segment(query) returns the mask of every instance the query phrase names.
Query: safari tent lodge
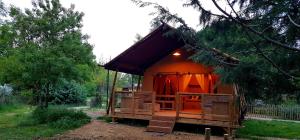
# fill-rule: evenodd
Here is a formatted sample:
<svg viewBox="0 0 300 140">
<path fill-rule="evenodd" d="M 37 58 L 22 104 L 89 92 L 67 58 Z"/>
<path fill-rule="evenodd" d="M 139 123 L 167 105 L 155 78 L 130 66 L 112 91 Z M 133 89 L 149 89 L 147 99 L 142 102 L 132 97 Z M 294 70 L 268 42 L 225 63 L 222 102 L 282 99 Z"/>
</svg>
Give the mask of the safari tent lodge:
<svg viewBox="0 0 300 140">
<path fill-rule="evenodd" d="M 220 76 L 213 73 L 213 67 L 206 66 L 200 63 L 194 62 L 188 58 L 195 53 L 185 48 L 186 44 L 181 40 L 175 37 L 167 36 L 166 33 L 175 29 L 165 24 L 163 24 L 122 53 L 104 65 L 105 69 L 115 71 L 111 96 L 110 101 L 110 115 L 113 119 L 124 118 L 149 120 L 148 131 L 171 133 L 175 123 L 181 123 L 196 124 L 221 127 L 230 133 L 232 129 L 239 127 L 240 110 L 236 85 L 225 85 L 220 82 Z M 139 75 L 139 81 L 136 90 L 126 91 L 116 91 L 115 87 L 117 72 L 122 72 L 135 75 Z"/>
</svg>

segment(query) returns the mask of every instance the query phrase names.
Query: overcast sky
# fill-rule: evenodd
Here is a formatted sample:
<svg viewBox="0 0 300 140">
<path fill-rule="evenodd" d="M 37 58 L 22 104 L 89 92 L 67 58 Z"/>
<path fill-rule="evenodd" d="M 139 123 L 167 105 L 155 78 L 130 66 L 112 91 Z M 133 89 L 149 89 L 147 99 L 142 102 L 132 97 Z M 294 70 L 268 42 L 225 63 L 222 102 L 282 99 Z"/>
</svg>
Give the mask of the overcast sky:
<svg viewBox="0 0 300 140">
<path fill-rule="evenodd" d="M 137 33 L 143 36 L 148 34 L 150 30 L 150 22 L 153 17 L 148 14 L 155 9 L 149 8 L 139 8 L 133 3 L 129 0 L 60 0 L 63 6 L 69 8 L 71 4 L 75 4 L 75 10 L 79 11 L 84 12 L 83 23 L 83 28 L 82 30 L 84 34 L 88 34 L 90 37 L 89 41 L 94 47 L 93 53 L 95 54 L 98 60 L 102 58 L 106 60 L 113 58 L 132 45 L 134 42 Z M 184 18 L 189 25 L 194 28 L 200 29 L 200 26 L 198 26 L 198 17 L 199 13 L 190 7 L 186 8 L 182 7 L 182 5 L 185 0 L 147 0 L 150 1 L 156 2 L 164 6 L 168 7 L 168 9 L 174 13 L 178 13 L 182 17 Z M 7 5 L 13 4 L 18 7 L 23 8 L 31 8 L 31 0 L 1 0 Z M 206 8 L 215 11 L 214 6 L 206 0 L 204 4 Z"/>
</svg>

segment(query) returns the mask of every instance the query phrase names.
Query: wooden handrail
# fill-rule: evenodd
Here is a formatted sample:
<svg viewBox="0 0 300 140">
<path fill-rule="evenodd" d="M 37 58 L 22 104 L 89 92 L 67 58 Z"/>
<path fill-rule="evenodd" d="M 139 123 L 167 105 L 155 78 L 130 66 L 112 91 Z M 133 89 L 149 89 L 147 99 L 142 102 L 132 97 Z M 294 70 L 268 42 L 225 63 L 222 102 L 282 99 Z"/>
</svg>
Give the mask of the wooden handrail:
<svg viewBox="0 0 300 140">
<path fill-rule="evenodd" d="M 216 94 L 212 93 L 199 93 L 185 92 L 178 92 L 178 94 L 183 95 L 188 95 L 199 96 L 203 95 L 214 96 L 234 96 L 232 94 L 228 94 L 220 93 Z"/>
<path fill-rule="evenodd" d="M 156 97 L 164 97 L 175 98 L 175 95 L 156 95 Z"/>
<path fill-rule="evenodd" d="M 130 94 L 130 93 L 141 94 L 150 94 L 153 92 L 151 91 L 117 91 L 116 89 L 115 93 L 119 93 L 120 94 L 124 93 L 125 95 L 125 93 Z"/>
</svg>

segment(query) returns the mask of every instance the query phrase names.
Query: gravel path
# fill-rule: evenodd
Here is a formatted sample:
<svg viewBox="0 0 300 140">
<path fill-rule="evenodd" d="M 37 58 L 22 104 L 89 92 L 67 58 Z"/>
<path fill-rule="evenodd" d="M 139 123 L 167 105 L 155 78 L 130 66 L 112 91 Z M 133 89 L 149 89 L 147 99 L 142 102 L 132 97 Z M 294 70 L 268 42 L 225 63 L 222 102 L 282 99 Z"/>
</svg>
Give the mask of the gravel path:
<svg viewBox="0 0 300 140">
<path fill-rule="evenodd" d="M 96 120 L 97 117 L 105 115 L 105 110 L 100 110 L 102 111 L 96 110 L 93 111 L 89 110 L 83 111 L 88 114 L 92 119 L 91 123 L 74 130 L 68 131 L 66 133 L 47 139 L 54 140 L 204 140 L 204 136 L 200 134 L 181 132 L 176 131 L 171 134 L 163 134 L 159 133 L 147 132 L 145 127 L 140 127 L 123 124 L 113 124 L 105 122 L 101 120 Z M 276 138 L 257 137 L 257 139 L 274 140 L 284 140 L 286 139 Z M 223 137 L 212 136 L 211 139 L 214 140 L 223 140 Z M 241 140 L 243 139 L 238 139 Z"/>
<path fill-rule="evenodd" d="M 123 124 L 113 124 L 97 120 L 93 120 L 92 122 L 82 127 L 68 132 L 62 135 L 60 135 L 56 136 L 50 139 L 54 140 L 58 140 L 62 139 L 71 140 L 89 140 L 93 139 L 100 140 L 199 140 L 204 139 L 203 135 L 181 132 L 174 132 L 170 134 L 163 135 L 159 133 L 145 132 L 146 128 L 145 127 L 141 127 L 131 126 Z M 213 140 L 221 140 L 224 138 L 220 137 L 212 137 Z"/>
</svg>

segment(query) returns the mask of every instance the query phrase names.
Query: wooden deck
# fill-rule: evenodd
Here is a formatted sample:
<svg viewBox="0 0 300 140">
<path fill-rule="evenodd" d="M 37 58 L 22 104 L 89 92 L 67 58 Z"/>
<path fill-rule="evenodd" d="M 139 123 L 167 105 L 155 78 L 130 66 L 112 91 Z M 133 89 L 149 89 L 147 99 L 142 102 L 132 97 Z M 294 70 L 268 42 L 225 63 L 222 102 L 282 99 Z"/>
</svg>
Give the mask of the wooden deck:
<svg viewBox="0 0 300 140">
<path fill-rule="evenodd" d="M 193 93 L 178 93 L 174 99 L 175 106 L 171 107 L 170 110 L 167 110 L 160 108 L 160 104 L 162 101 L 156 103 L 156 99 L 155 93 L 151 92 L 118 92 L 116 91 L 113 95 L 113 106 L 112 111 L 110 115 L 114 118 L 126 118 L 135 119 L 150 120 L 154 117 L 152 116 L 176 117 L 176 123 L 182 123 L 195 124 L 217 126 L 225 128 L 235 128 L 239 127 L 237 120 L 238 116 L 234 107 L 234 99 L 232 95 L 224 94 L 214 94 L 216 95 Z M 189 96 L 199 96 L 199 100 L 193 104 L 199 104 L 200 109 L 184 109 L 184 103 L 188 105 L 189 100 L 183 100 Z"/>
</svg>

